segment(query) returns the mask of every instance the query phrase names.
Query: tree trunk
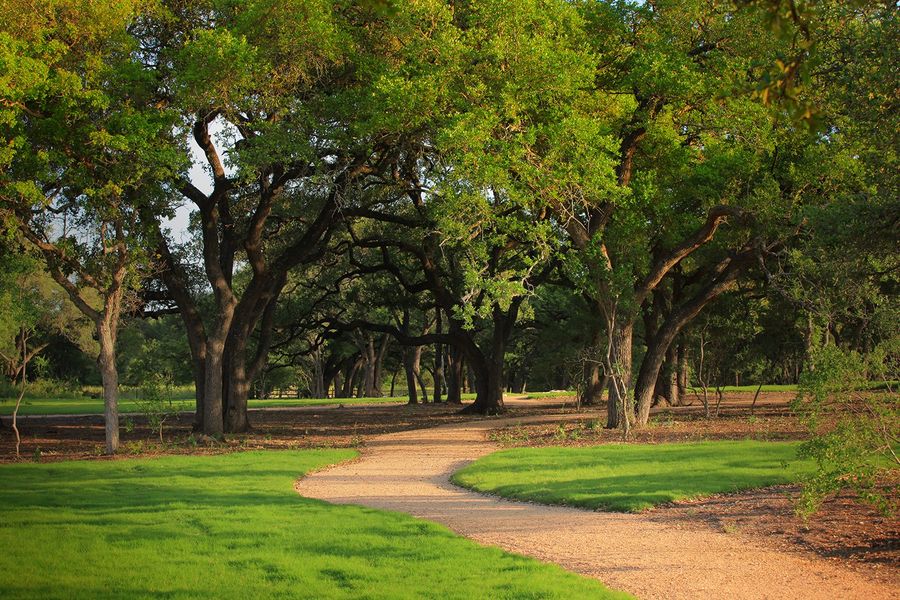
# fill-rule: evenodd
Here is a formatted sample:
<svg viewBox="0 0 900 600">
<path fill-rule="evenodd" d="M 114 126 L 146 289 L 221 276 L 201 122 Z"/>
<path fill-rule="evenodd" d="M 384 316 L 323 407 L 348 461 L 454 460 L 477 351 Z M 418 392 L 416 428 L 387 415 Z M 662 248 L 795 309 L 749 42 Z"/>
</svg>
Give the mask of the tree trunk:
<svg viewBox="0 0 900 600">
<path fill-rule="evenodd" d="M 229 433 L 242 433 L 251 429 L 248 414 L 248 401 L 252 383 L 264 371 L 271 344 L 277 298 L 284 284 L 283 279 L 265 280 L 254 277 L 240 302 L 236 307 L 231 329 L 226 342 L 223 376 L 225 380 L 224 409 L 224 421 L 225 431 Z M 258 323 L 258 338 L 255 353 L 251 361 L 247 361 L 247 344 L 253 331 L 257 328 Z"/>
<path fill-rule="evenodd" d="M 679 401 L 679 405 L 683 405 L 686 399 L 687 389 L 689 386 L 689 365 L 687 349 L 683 341 L 678 345 L 677 362 L 677 390 Z"/>
<path fill-rule="evenodd" d="M 225 333 L 217 326 L 217 334 L 207 339 L 207 354 L 205 366 L 204 399 L 203 403 L 204 413 L 203 423 L 204 427 L 203 433 L 214 438 L 222 438 L 224 431 L 223 396 L 224 392 L 223 371 L 223 358 L 225 343 Z"/>
<path fill-rule="evenodd" d="M 313 354 L 314 366 L 313 388 L 311 392 L 312 397 L 319 399 L 327 397 L 327 391 L 325 385 L 325 380 L 324 367 L 321 355 L 321 350 L 317 347 Z"/>
<path fill-rule="evenodd" d="M 442 394 L 444 381 L 443 348 L 443 344 L 437 342 L 434 348 L 434 383 L 433 400 L 436 404 L 442 402 Z M 436 333 L 442 334 L 442 313 L 440 308 L 436 308 Z"/>
<path fill-rule="evenodd" d="M 583 384 L 580 401 L 581 405 L 591 406 L 598 405 L 602 400 L 602 394 L 604 389 L 608 383 L 607 379 L 603 374 L 602 366 L 599 361 L 595 360 L 585 361 L 584 368 L 584 372 L 585 380 Z"/>
<path fill-rule="evenodd" d="M 425 404 L 429 403 L 426 383 L 422 373 L 421 364 L 415 373 L 418 384 L 419 384 L 422 397 L 422 403 Z"/>
<path fill-rule="evenodd" d="M 341 398 L 351 398 L 353 392 L 354 384 L 360 365 L 360 359 L 353 356 L 347 364 L 346 371 L 341 394 Z"/>
<path fill-rule="evenodd" d="M 416 366 L 415 348 L 410 347 L 404 348 L 403 358 L 408 394 L 408 404 L 418 404 L 416 374 L 415 376 Z"/>
<path fill-rule="evenodd" d="M 96 325 L 100 347 L 98 362 L 101 374 L 104 404 L 106 454 L 111 455 L 117 451 L 119 444 L 118 391 L 118 375 L 115 358 L 115 347 L 117 323 L 112 323 L 105 319 Z"/>
<path fill-rule="evenodd" d="M 373 397 L 381 397 L 384 395 L 383 388 L 384 379 L 383 370 L 384 360 L 391 342 L 391 336 L 385 333 L 382 338 L 376 358 L 374 373 L 373 392 Z"/>
<path fill-rule="evenodd" d="M 503 395 L 503 362 L 495 360 L 485 360 L 477 361 L 473 368 L 475 372 L 475 384 L 476 400 L 462 412 L 489 415 L 501 414 L 504 410 Z"/>
<path fill-rule="evenodd" d="M 495 304 L 493 311 L 493 329 L 489 356 L 485 356 L 469 336 L 465 349 L 468 348 L 467 362 L 475 372 L 476 401 L 462 412 L 488 415 L 501 414 L 505 409 L 503 401 L 505 350 L 523 298 L 519 297 L 513 300 L 509 308 L 505 311 Z"/>
<path fill-rule="evenodd" d="M 333 398 L 337 398 L 341 397 L 343 382 L 342 372 L 339 370 L 335 374 L 333 378 L 333 385 L 334 387 Z"/>
<path fill-rule="evenodd" d="M 246 369 L 246 337 L 231 337 L 227 345 L 223 361 L 224 391 L 224 430 L 229 433 L 243 433 L 249 431 L 250 425 L 247 412 L 250 387 L 251 382 Z"/>
<path fill-rule="evenodd" d="M 355 395 L 357 398 L 361 398 L 365 397 L 365 393 L 367 380 L 367 376 L 369 372 L 368 362 L 364 361 L 361 369 L 359 370 L 356 385 L 356 391 Z"/>
<path fill-rule="evenodd" d="M 365 343 L 365 367 L 363 375 L 362 397 L 367 397 L 371 398 L 376 396 L 376 376 L 378 356 L 375 351 L 374 340 L 370 332 Z"/>
<path fill-rule="evenodd" d="M 666 357 L 662 370 L 662 376 L 659 378 L 658 393 L 671 406 L 676 406 L 680 404 L 679 391 L 677 380 L 678 370 L 677 359 L 677 344 L 671 344 L 667 350 Z"/>
<path fill-rule="evenodd" d="M 583 374 L 584 378 L 582 391 L 579 404 L 590 406 L 597 405 L 602 401 L 602 394 L 608 382 L 604 374 L 602 362 L 599 355 L 602 339 L 602 332 L 599 327 L 595 327 L 590 346 L 585 350 L 586 354 L 583 360 Z"/>
<path fill-rule="evenodd" d="M 608 397 L 608 417 L 607 428 L 617 428 L 621 425 L 628 425 L 625 421 L 626 415 L 630 423 L 633 413 L 633 407 L 629 397 L 629 391 L 631 387 L 633 321 L 617 321 L 613 325 L 609 355 L 608 376 L 609 380 Z"/>
<path fill-rule="evenodd" d="M 658 333 L 653 342 L 648 348 L 641 365 L 635 388 L 635 394 L 637 409 L 637 425 L 645 425 L 649 417 L 649 412 L 657 379 L 667 354 L 669 346 L 678 332 L 675 327 L 664 326 Z"/>
<path fill-rule="evenodd" d="M 448 346 L 447 360 L 448 364 L 447 381 L 447 402 L 451 404 L 461 404 L 461 392 L 463 373 L 463 362 L 461 354 L 456 346 Z"/>
<path fill-rule="evenodd" d="M 204 430 L 205 369 L 206 357 L 206 333 L 204 324 L 192 295 L 189 290 L 185 271 L 170 251 L 168 244 L 156 221 L 151 219 L 157 226 L 156 234 L 159 239 L 157 251 L 163 260 L 164 267 L 161 272 L 162 279 L 177 305 L 186 333 L 192 361 L 192 371 L 195 388 L 195 412 L 192 430 L 198 432 Z"/>
</svg>

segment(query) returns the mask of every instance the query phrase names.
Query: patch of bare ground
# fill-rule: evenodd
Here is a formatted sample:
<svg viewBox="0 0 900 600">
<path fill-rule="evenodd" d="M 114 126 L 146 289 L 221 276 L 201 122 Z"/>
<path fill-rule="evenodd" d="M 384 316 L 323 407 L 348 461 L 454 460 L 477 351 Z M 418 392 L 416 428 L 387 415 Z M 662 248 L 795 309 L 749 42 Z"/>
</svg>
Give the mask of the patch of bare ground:
<svg viewBox="0 0 900 600">
<path fill-rule="evenodd" d="M 886 517 L 867 505 L 860 504 L 851 493 L 844 493 L 825 502 L 818 513 L 806 521 L 794 513 L 795 500 L 799 494 L 799 486 L 785 485 L 674 503 L 645 512 L 653 520 L 669 523 L 676 522 L 684 526 L 706 528 L 749 539 L 783 551 L 816 555 L 827 560 L 850 568 L 880 582 L 900 588 L 900 517 Z"/>
</svg>

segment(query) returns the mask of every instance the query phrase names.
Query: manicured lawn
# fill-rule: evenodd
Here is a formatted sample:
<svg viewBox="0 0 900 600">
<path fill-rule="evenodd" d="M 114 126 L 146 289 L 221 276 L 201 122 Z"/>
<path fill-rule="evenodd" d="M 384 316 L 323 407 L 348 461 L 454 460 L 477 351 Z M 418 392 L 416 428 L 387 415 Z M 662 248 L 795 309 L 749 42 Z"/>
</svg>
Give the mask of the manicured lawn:
<svg viewBox="0 0 900 600">
<path fill-rule="evenodd" d="M 675 444 L 609 445 L 578 448 L 520 448 L 496 452 L 477 461 L 454 474 L 452 480 L 458 485 L 501 496 L 550 504 L 561 504 L 608 510 L 636 512 L 666 502 L 796 481 L 812 469 L 812 462 L 796 459 L 797 443 L 748 441 L 725 441 Z"/>
<path fill-rule="evenodd" d="M 350 506 L 336 506 L 298 496 L 292 486 L 299 474 L 355 456 L 348 450 L 252 452 L 216 456 L 7 465 L 0 468 L 0 597 L 33 598 L 349 598 L 621 598 L 627 596 L 607 591 L 600 583 L 530 559 L 479 546 L 438 525 L 397 514 Z"/>
<path fill-rule="evenodd" d="M 103 415 L 103 400 L 86 397 L 78 398 L 25 398 L 18 415 Z M 318 406 L 372 404 L 403 404 L 407 402 L 407 397 L 374 397 L 370 398 L 329 398 L 325 399 L 303 398 L 292 398 L 254 399 L 249 400 L 249 408 L 289 407 L 302 406 Z M 135 400 L 130 398 L 120 398 L 119 405 L 120 414 L 141 412 Z M 180 411 L 194 411 L 195 403 L 192 397 L 174 399 L 174 404 Z M 14 407 L 14 399 L 0 398 L 0 415 L 11 415 Z M 473 399 L 475 394 L 463 394 L 462 399 Z"/>
<path fill-rule="evenodd" d="M 761 387 L 760 392 L 798 392 L 798 386 L 794 384 L 766 384 Z M 741 386 L 723 386 L 721 389 L 725 392 L 743 392 L 756 393 L 758 385 L 743 385 Z M 866 384 L 862 389 L 871 390 L 880 390 L 885 389 L 890 385 L 896 385 L 897 382 L 879 381 L 874 381 Z M 691 392 L 701 393 L 703 388 L 699 386 L 695 386 L 687 389 Z M 715 392 L 715 386 L 709 386 L 708 390 L 713 393 Z"/>
<path fill-rule="evenodd" d="M 797 392 L 798 387 L 794 384 L 764 384 L 760 389 L 761 392 Z M 759 385 L 744 385 L 740 386 L 726 385 L 721 388 L 723 392 L 744 392 L 755 393 Z M 702 388 L 700 385 L 687 388 L 689 392 L 693 392 L 702 393 Z M 716 389 L 713 384 L 707 387 L 709 391 L 714 394 Z"/>
<path fill-rule="evenodd" d="M 25 399 L 19 411 L 19 415 L 37 415 L 60 414 L 72 415 L 85 414 L 103 414 L 103 401 L 99 399 L 83 398 L 43 398 L 39 399 Z M 346 398 L 312 399 L 308 398 L 294 399 L 289 398 L 260 400 L 254 399 L 249 400 L 249 408 L 278 407 L 367 404 L 374 403 L 406 403 L 406 398 L 397 397 L 393 398 L 382 397 L 380 398 Z M 140 413 L 140 409 L 133 399 L 121 399 L 119 403 L 120 413 Z M 178 410 L 193 411 L 195 406 L 194 399 L 178 399 L 173 401 Z M 0 402 L 0 415 L 11 415 L 14 405 L 14 400 L 5 399 Z"/>
<path fill-rule="evenodd" d="M 577 392 L 570 390 L 554 390 L 556 391 L 536 392 L 530 392 L 525 395 L 525 399 L 538 399 L 545 398 L 568 397 L 575 396 Z"/>
</svg>

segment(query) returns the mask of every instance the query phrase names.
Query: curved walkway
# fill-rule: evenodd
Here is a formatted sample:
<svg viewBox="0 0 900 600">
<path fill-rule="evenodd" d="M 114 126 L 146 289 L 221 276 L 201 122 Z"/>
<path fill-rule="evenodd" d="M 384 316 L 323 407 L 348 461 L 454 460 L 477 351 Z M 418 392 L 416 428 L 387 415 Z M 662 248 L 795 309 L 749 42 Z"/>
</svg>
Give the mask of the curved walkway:
<svg viewBox="0 0 900 600">
<path fill-rule="evenodd" d="M 760 547 L 737 535 L 652 521 L 642 515 L 598 512 L 509 501 L 464 490 L 449 483 L 449 475 L 470 462 L 498 448 L 486 440 L 486 431 L 506 424 L 573 418 L 569 415 L 547 417 L 493 419 L 383 435 L 369 440 L 361 459 L 310 475 L 297 483 L 296 490 L 304 496 L 335 502 L 397 511 L 438 522 L 471 539 L 559 565 L 645 599 L 709 598 L 862 599 L 900 598 L 900 590 L 867 580 L 864 576 L 828 562 Z"/>
</svg>

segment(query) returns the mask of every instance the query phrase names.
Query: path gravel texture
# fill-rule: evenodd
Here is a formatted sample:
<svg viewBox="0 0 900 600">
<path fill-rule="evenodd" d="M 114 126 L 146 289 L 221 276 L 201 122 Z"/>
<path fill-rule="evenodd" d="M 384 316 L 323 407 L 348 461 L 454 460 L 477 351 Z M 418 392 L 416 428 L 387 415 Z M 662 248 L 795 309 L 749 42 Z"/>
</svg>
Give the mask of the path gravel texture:
<svg viewBox="0 0 900 600">
<path fill-rule="evenodd" d="M 571 419 L 570 414 L 545 417 L 494 419 L 382 435 L 370 440 L 359 460 L 314 473 L 298 482 L 296 488 L 301 495 L 342 504 L 354 504 L 406 513 L 443 524 L 458 533 L 476 541 L 560 565 L 571 571 L 599 579 L 612 588 L 628 591 L 642 599 L 752 598 L 819 599 L 900 599 L 900 589 L 879 583 L 827 561 L 761 547 L 738 534 L 722 533 L 663 519 L 631 514 L 598 512 L 504 500 L 458 488 L 448 481 L 451 474 L 474 460 L 499 448 L 485 439 L 488 430 L 510 424 Z"/>
</svg>

